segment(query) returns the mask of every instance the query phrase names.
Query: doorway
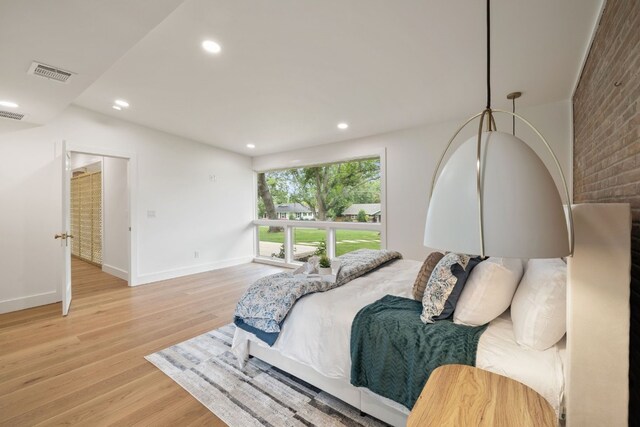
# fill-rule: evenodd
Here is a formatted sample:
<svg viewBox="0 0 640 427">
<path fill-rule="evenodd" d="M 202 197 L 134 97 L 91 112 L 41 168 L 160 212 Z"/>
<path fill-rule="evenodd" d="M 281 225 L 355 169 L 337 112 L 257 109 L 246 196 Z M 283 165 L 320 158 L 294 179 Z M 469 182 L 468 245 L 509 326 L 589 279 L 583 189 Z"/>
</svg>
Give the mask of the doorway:
<svg viewBox="0 0 640 427">
<path fill-rule="evenodd" d="M 132 232 L 134 191 L 135 157 L 131 154 L 114 152 L 110 150 L 86 149 L 63 143 L 62 233 L 55 236 L 62 240 L 63 271 L 61 284 L 63 315 L 67 315 L 71 304 L 72 290 L 76 295 L 89 293 L 95 295 L 114 287 L 133 285 L 135 258 L 135 236 Z"/>
<path fill-rule="evenodd" d="M 70 212 L 71 248 L 72 263 L 71 268 L 72 288 L 77 292 L 94 294 L 108 288 L 127 285 L 129 268 L 128 243 L 128 196 L 127 159 L 93 155 L 71 152 Z"/>
</svg>

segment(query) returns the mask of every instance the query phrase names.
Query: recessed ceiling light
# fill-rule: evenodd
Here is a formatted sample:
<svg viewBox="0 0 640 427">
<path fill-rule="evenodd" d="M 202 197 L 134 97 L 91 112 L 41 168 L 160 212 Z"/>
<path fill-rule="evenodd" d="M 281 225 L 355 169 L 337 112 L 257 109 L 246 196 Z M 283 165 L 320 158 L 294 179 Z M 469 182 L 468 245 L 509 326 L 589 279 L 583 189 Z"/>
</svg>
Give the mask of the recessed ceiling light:
<svg viewBox="0 0 640 427">
<path fill-rule="evenodd" d="M 210 53 L 216 54 L 221 52 L 221 47 L 218 43 L 211 40 L 206 40 L 202 42 L 202 46 L 204 50 Z"/>
<path fill-rule="evenodd" d="M 129 108 L 129 103 L 126 101 L 121 99 L 117 99 L 116 101 L 115 99 L 115 104 L 121 107 L 127 108 L 128 106 Z"/>
<path fill-rule="evenodd" d="M 17 108 L 19 105 L 17 103 L 10 101 L 6 101 L 2 100 L 4 101 L 0 101 L 0 106 L 6 107 L 9 108 Z"/>
<path fill-rule="evenodd" d="M 246 143 L 246 147 L 250 149 L 254 149 L 255 147 L 255 145 L 251 143 L 247 144 Z"/>
<path fill-rule="evenodd" d="M 350 126 L 346 123 L 344 122 L 337 124 L 338 129 L 344 130 L 348 128 Z"/>
<path fill-rule="evenodd" d="M 117 105 L 113 105 L 112 108 L 119 111 L 123 109 L 121 107 Z"/>
</svg>

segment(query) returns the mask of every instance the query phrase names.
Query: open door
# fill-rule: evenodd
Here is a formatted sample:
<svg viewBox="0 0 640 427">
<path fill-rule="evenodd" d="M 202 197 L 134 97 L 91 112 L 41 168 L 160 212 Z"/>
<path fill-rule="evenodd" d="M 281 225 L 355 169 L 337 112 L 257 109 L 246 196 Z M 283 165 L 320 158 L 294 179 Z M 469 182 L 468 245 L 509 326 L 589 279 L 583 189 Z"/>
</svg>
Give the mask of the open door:
<svg viewBox="0 0 640 427">
<path fill-rule="evenodd" d="M 71 289 L 71 248 L 69 239 L 74 237 L 69 234 L 70 230 L 70 181 L 71 175 L 70 154 L 67 149 L 67 144 L 63 140 L 62 147 L 62 216 L 61 233 L 55 235 L 55 239 L 60 239 L 61 243 L 62 265 L 62 311 L 63 317 L 68 314 L 72 296 Z"/>
</svg>

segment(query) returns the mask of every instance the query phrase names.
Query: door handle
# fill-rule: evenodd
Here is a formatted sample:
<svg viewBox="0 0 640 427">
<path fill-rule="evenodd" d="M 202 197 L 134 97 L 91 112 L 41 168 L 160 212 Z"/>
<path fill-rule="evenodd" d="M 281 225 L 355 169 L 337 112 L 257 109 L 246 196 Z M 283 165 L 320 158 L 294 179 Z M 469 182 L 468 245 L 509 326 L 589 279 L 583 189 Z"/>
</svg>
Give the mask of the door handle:
<svg viewBox="0 0 640 427">
<path fill-rule="evenodd" d="M 54 239 L 63 239 L 65 240 L 69 238 L 74 238 L 74 236 L 70 234 L 64 233 L 60 234 L 56 234 L 54 237 Z"/>
</svg>

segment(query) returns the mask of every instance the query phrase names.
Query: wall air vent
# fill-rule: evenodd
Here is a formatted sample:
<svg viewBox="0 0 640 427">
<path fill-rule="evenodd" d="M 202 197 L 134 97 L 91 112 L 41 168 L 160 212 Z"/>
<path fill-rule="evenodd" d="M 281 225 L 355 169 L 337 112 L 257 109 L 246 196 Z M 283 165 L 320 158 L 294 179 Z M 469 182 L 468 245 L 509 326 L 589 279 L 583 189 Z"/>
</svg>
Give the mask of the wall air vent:
<svg viewBox="0 0 640 427">
<path fill-rule="evenodd" d="M 21 120 L 23 119 L 25 115 L 24 114 L 0 110 L 0 117 L 3 118 L 11 119 L 16 120 Z"/>
<path fill-rule="evenodd" d="M 31 75 L 42 77 L 64 83 L 68 83 L 68 80 L 74 73 L 67 71 L 48 65 L 40 63 L 34 61 L 31 65 L 27 73 Z"/>
</svg>

